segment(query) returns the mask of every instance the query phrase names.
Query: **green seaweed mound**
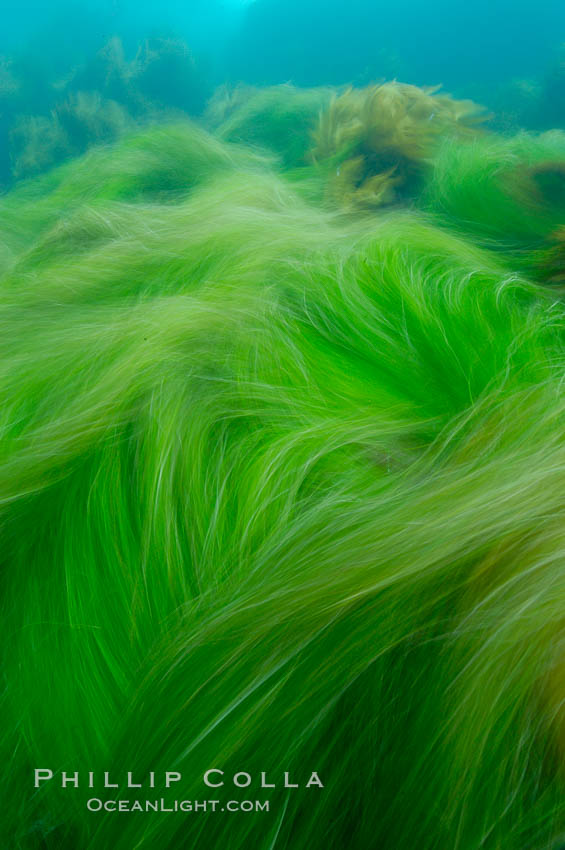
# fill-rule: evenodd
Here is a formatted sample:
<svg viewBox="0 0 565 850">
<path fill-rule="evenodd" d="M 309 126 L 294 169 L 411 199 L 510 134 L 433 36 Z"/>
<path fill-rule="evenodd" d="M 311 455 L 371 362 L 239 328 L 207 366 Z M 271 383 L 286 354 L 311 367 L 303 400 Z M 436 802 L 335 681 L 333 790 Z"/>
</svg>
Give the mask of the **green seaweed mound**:
<svg viewBox="0 0 565 850">
<path fill-rule="evenodd" d="M 310 137 L 320 112 L 330 102 L 331 90 L 322 88 L 308 89 L 298 89 L 288 84 L 259 89 L 242 85 L 233 89 L 224 86 L 218 89 L 208 105 L 207 116 L 211 126 L 216 127 L 218 135 L 226 141 L 243 143 L 273 151 L 279 155 L 285 168 L 305 165 L 311 142 Z"/>
</svg>

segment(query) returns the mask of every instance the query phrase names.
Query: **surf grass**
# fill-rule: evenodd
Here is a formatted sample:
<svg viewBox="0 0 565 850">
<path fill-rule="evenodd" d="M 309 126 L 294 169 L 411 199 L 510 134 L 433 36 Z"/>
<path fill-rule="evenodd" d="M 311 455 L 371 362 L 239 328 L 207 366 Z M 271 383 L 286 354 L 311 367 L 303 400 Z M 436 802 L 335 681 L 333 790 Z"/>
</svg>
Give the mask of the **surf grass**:
<svg viewBox="0 0 565 850">
<path fill-rule="evenodd" d="M 22 182 L 0 199 L 0 224 L 6 256 L 17 257 L 45 230 L 67 221 L 70 215 L 79 209 L 92 208 L 110 202 L 141 203 L 145 202 L 172 203 L 182 198 L 196 186 L 218 174 L 260 169 L 267 166 L 268 159 L 244 148 L 224 144 L 194 123 L 185 121 L 175 124 L 150 126 L 142 131 L 130 134 L 116 145 L 94 148 L 82 157 L 73 159 L 40 177 Z"/>
<path fill-rule="evenodd" d="M 524 133 L 511 137 L 489 135 L 460 145 L 450 140 L 445 141 L 435 160 L 433 173 L 421 200 L 429 209 L 440 215 L 448 227 L 457 227 L 470 238 L 495 251 L 503 251 L 521 261 L 524 267 L 530 269 L 531 252 L 542 249 L 551 235 L 562 223 L 565 217 L 565 134 L 557 130 L 537 135 Z"/>
<path fill-rule="evenodd" d="M 198 131 L 163 131 L 92 154 L 3 198 L 0 220 L 12 253 L 0 284 L 0 384 L 3 647 L 4 844 L 22 850 L 169 848 L 391 848 L 551 848 L 565 829 L 563 667 L 565 441 L 563 435 L 564 309 L 546 289 L 516 274 L 503 252 L 487 249 L 412 210 L 349 219 L 305 203 L 281 174 Z M 111 791 L 115 799 L 242 797 L 232 786 L 210 795 L 200 777 L 210 767 L 253 774 L 245 799 L 271 799 L 269 813 L 92 814 L 84 804 L 100 791 L 33 785 L 33 768 L 119 774 L 182 771 L 182 792 Z M 493 237 L 492 220 L 450 183 L 455 231 L 474 219 Z M 265 793 L 257 786 L 263 770 L 278 787 Z M 302 787 L 316 770 L 325 788 Z M 285 770 L 302 788 L 284 790 Z M 449 197 L 438 176 L 437 197 Z"/>
<path fill-rule="evenodd" d="M 307 165 L 312 141 L 312 134 L 319 118 L 319 114 L 330 102 L 333 90 L 325 88 L 300 89 L 288 84 L 257 89 L 241 86 L 231 90 L 221 87 L 209 104 L 207 119 L 220 137 L 226 141 L 245 144 L 258 149 L 276 153 L 285 168 L 295 168 Z"/>
</svg>

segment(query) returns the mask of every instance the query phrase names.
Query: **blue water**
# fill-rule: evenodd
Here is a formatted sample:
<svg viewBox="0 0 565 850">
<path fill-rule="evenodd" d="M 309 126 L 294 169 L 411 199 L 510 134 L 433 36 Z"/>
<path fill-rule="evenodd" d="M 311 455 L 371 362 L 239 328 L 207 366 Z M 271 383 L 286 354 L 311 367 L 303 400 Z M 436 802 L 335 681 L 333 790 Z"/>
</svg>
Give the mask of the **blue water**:
<svg viewBox="0 0 565 850">
<path fill-rule="evenodd" d="M 298 84 L 342 83 L 380 78 L 394 71 L 411 83 L 441 84 L 450 89 L 487 80 L 497 83 L 510 78 L 544 74 L 559 60 L 560 47 L 565 41 L 565 4 L 560 0 L 489 0 L 462 2 L 453 0 L 391 0 L 384 2 L 365 0 L 179 0 L 85 0 L 78 2 L 39 0 L 13 1 L 3 9 L 0 52 L 29 48 L 56 52 L 58 61 L 73 60 L 117 33 L 128 43 L 155 32 L 174 33 L 185 39 L 191 48 L 221 64 L 225 77 L 259 83 L 293 81 Z"/>
</svg>

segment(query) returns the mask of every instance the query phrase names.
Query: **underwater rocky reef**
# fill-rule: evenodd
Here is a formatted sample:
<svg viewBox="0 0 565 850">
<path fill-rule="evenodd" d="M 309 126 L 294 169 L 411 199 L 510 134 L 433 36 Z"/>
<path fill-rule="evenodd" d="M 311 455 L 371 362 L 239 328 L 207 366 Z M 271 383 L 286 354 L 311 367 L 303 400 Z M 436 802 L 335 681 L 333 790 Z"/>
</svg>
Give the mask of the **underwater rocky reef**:
<svg viewBox="0 0 565 850">
<path fill-rule="evenodd" d="M 425 74 L 386 47 L 385 29 L 375 46 L 373 35 L 366 46 L 372 61 L 360 72 L 359 44 L 353 39 L 357 53 L 343 53 L 344 68 L 333 54 L 330 67 L 307 56 L 309 86 L 280 83 L 281 73 L 270 73 L 277 84 L 266 85 L 262 77 L 253 71 L 253 62 L 262 56 L 259 49 L 252 58 L 245 39 L 253 37 L 254 26 L 283 26 L 274 12 L 280 0 L 256 0 L 249 9 L 247 25 L 238 48 L 246 57 L 241 68 L 235 48 L 227 58 L 224 78 L 205 53 L 193 51 L 183 38 L 170 34 L 155 34 L 133 42 L 116 34 L 76 57 L 72 51 L 62 49 L 56 62 L 48 45 L 41 44 L 36 53 L 21 51 L 0 54 L 0 187 L 7 188 L 16 181 L 40 174 L 96 145 L 114 142 L 129 132 L 153 124 L 168 123 L 182 117 L 202 122 L 225 140 L 264 145 L 275 150 L 286 168 L 301 163 L 315 136 L 314 155 L 335 156 L 346 140 L 371 149 L 367 132 L 389 133 L 389 142 L 404 159 L 395 176 L 356 194 L 347 186 L 350 176 L 362 183 L 356 171 L 366 171 L 366 164 L 349 162 L 333 189 L 356 203 L 370 204 L 371 193 L 390 199 L 399 191 L 397 187 L 417 181 L 418 165 L 431 141 L 452 125 L 463 131 L 466 126 L 483 121 L 498 132 L 513 136 L 522 129 L 538 132 L 565 128 L 565 60 L 563 50 L 552 55 L 543 74 L 480 79 L 457 86 L 457 97 L 448 97 L 439 85 L 417 86 L 396 81 L 408 72 L 437 82 L 429 62 Z M 323 122 L 313 131 L 318 113 L 331 103 Z M 385 138 L 375 140 L 385 161 Z M 295 61 L 293 82 L 302 77 Z M 363 149 L 358 154 L 362 159 L 375 154 Z M 333 33 L 343 43 L 343 32 Z M 273 53 L 273 43 L 262 46 Z M 354 80 L 354 85 L 343 84 L 341 80 Z M 367 0 L 355 0 L 363 8 Z"/>
<path fill-rule="evenodd" d="M 62 88 L 50 112 L 10 124 L 12 185 L 0 198 L 0 382 L 3 659 L 2 761 L 6 766 L 1 845 L 19 850 L 122 850 L 184 847 L 309 850 L 557 850 L 565 832 L 565 676 L 563 662 L 565 587 L 565 390 L 565 135 L 561 129 L 500 135 L 476 103 L 396 81 L 361 87 L 223 86 L 207 99 L 182 44 L 144 44 L 130 60 L 115 41 Z M 242 791 L 205 788 L 201 778 L 211 769 L 249 776 L 248 800 L 270 800 L 269 811 L 145 812 L 130 808 L 138 798 L 228 799 Z M 104 773 L 124 780 L 111 792 L 122 812 L 88 810 Z M 36 770 L 96 776 L 96 787 L 85 781 L 31 783 Z M 1 96 L 18 98 L 17 71 L 8 62 L 0 66 Z M 181 81 L 167 101 L 161 93 L 171 74 Z M 168 770 L 183 776 L 171 790 L 160 781 Z M 314 771 L 323 785 L 305 786 Z"/>
<path fill-rule="evenodd" d="M 197 59 L 180 38 L 154 37 L 143 39 L 130 57 L 120 37 L 114 36 L 99 49 L 83 57 L 81 62 L 60 67 L 37 70 L 35 56 L 0 56 L 0 184 L 32 176 L 85 152 L 90 146 L 115 141 L 127 132 L 145 124 L 171 120 L 176 115 L 200 115 L 211 93 L 211 87 L 201 60 Z"/>
</svg>

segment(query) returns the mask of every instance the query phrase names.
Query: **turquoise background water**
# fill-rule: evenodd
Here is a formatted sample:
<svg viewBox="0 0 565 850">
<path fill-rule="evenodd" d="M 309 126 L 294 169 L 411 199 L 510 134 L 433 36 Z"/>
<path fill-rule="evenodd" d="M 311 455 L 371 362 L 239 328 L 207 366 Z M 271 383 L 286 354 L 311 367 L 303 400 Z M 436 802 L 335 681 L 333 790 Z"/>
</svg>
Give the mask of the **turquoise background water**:
<svg viewBox="0 0 565 850">
<path fill-rule="evenodd" d="M 406 0 L 383 2 L 367 0 L 207 0 L 88 0 L 76 3 L 26 0 L 10 4 L 3 14 L 0 50 L 34 50 L 36 55 L 47 54 L 61 64 L 72 61 L 116 33 L 129 43 L 152 33 L 175 33 L 209 61 L 218 77 L 260 83 L 293 81 L 298 84 L 361 82 L 395 75 L 415 84 L 441 84 L 453 90 L 483 82 L 543 74 L 560 60 L 560 49 L 565 40 L 565 4 L 560 0 L 543 0 L 535 4 L 521 0 L 476 0 L 469 2 Z"/>
</svg>

